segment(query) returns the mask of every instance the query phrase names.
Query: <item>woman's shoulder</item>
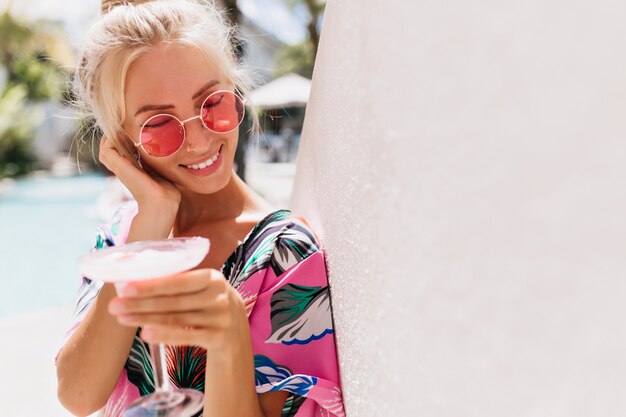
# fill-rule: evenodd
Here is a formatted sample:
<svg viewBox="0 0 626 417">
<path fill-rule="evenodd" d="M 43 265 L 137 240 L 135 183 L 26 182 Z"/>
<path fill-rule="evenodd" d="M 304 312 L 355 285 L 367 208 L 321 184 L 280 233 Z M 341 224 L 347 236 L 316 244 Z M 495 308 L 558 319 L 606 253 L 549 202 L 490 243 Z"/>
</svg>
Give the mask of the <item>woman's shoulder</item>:
<svg viewBox="0 0 626 417">
<path fill-rule="evenodd" d="M 288 210 L 283 220 L 278 222 L 280 231 L 273 243 L 273 251 L 269 263 L 275 275 L 280 276 L 298 264 L 304 261 L 314 254 L 322 251 L 322 245 L 317 235 L 307 220 L 302 216 L 297 215 Z"/>
<path fill-rule="evenodd" d="M 288 246 L 296 250 L 303 255 L 308 254 L 321 250 L 321 244 L 317 235 L 307 220 L 302 216 L 298 215 L 287 209 L 282 209 L 271 212 L 259 221 L 250 233 L 246 240 L 257 241 L 265 241 L 265 246 L 274 247 L 283 247 Z"/>
<path fill-rule="evenodd" d="M 282 239 L 297 239 L 304 240 L 319 248 L 320 243 L 318 237 L 309 223 L 304 217 L 296 214 L 288 209 L 279 209 L 268 214 L 257 223 L 250 233 L 250 238 L 257 238 L 261 236 L 271 237 L 272 242 L 277 242 Z"/>
<path fill-rule="evenodd" d="M 306 219 L 286 209 L 280 209 L 269 213 L 258 222 L 246 237 L 243 242 L 226 262 L 222 271 L 236 286 L 237 282 L 260 270 L 271 268 L 277 276 L 316 253 L 321 251 L 322 247 L 318 237 Z"/>
</svg>

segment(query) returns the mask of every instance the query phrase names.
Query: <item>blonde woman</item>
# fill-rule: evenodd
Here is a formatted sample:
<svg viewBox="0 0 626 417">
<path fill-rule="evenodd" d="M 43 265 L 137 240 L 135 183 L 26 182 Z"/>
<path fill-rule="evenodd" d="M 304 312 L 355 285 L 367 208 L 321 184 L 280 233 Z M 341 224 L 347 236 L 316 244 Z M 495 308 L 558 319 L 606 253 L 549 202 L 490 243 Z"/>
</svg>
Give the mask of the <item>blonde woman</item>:
<svg viewBox="0 0 626 417">
<path fill-rule="evenodd" d="M 76 416 L 86 416 L 100 410 L 103 416 L 116 417 L 141 397 L 154 392 L 153 371 L 146 343 L 165 343 L 171 385 L 204 392 L 203 409 L 196 415 L 212 416 L 279 417 L 344 416 L 342 405 L 324 254 L 316 236 L 305 220 L 286 210 L 275 210 L 233 173 L 233 160 L 249 82 L 233 57 L 230 29 L 212 3 L 200 4 L 190 0 L 153 1 L 103 1 L 101 16 L 87 35 L 76 74 L 76 92 L 103 132 L 98 159 L 124 183 L 135 198 L 97 231 L 95 249 L 137 241 L 199 235 L 211 240 L 211 251 L 198 268 L 169 279 L 130 284 L 118 295 L 112 286 L 83 277 L 75 321 L 57 358 L 58 396 L 63 405 Z"/>
</svg>

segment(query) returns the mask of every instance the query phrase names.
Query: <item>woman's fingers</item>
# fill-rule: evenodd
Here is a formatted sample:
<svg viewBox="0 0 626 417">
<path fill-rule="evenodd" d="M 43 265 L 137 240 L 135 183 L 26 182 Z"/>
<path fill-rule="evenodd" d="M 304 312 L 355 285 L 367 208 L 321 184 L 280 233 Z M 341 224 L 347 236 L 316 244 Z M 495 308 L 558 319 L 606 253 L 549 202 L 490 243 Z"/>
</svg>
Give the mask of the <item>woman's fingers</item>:
<svg viewBox="0 0 626 417">
<path fill-rule="evenodd" d="M 175 185 L 168 180 L 159 176 L 156 172 L 151 169 L 148 163 L 143 162 L 143 169 L 138 168 L 131 159 L 120 154 L 110 139 L 103 137 L 100 144 L 99 159 L 107 168 L 117 176 L 133 195 L 139 204 L 157 204 L 160 202 L 174 203 L 177 208 L 180 201 L 180 192 Z"/>
<path fill-rule="evenodd" d="M 215 291 L 207 289 L 198 293 L 170 296 L 143 298 L 127 298 L 123 299 L 117 298 L 112 300 L 109 304 L 109 312 L 116 315 L 131 314 L 157 313 L 161 314 L 190 311 L 202 309 L 208 309 L 215 310 L 223 308 L 223 302 L 219 299 L 227 296 L 219 294 Z"/>
<path fill-rule="evenodd" d="M 103 137 L 100 144 L 99 160 L 125 184 L 129 189 L 132 192 L 135 187 L 139 186 L 146 181 L 146 174 L 140 170 L 127 158 L 121 155 L 114 146 L 111 140 Z"/>
<path fill-rule="evenodd" d="M 149 178 L 146 173 L 139 169 L 127 158 L 121 155 L 114 146 L 112 141 L 104 137 L 101 140 L 99 155 L 99 160 L 112 172 L 118 176 L 123 183 L 131 190 L 136 186 L 140 186 L 146 182 Z"/>
<path fill-rule="evenodd" d="M 214 312 L 208 311 L 201 311 L 192 311 L 162 314 L 145 314 L 123 315 L 118 317 L 119 323 L 129 326 L 156 326 L 179 327 L 183 328 L 191 326 L 197 328 L 212 327 L 221 328 L 227 324 L 228 319 L 225 312 L 218 311 Z"/>
<path fill-rule="evenodd" d="M 218 271 L 205 269 L 204 270 L 190 271 L 174 277 L 170 277 L 137 283 L 129 283 L 123 290 L 124 297 L 118 297 L 112 300 L 109 305 L 109 310 L 112 314 L 161 313 L 224 308 L 227 301 L 227 286 L 229 285 Z M 130 298 L 129 294 L 135 294 Z"/>
<path fill-rule="evenodd" d="M 175 345 L 195 345 L 220 349 L 239 337 L 241 330 L 247 322 L 244 302 L 240 295 L 225 279 L 219 271 L 208 269 L 184 272 L 172 277 L 128 284 L 133 286 L 124 288 L 124 294 L 132 293 L 136 295 L 115 298 L 109 304 L 109 311 L 117 316 L 119 322 L 124 325 L 141 327 L 148 336 L 143 338 L 150 342 L 160 342 Z"/>
<path fill-rule="evenodd" d="M 132 165 L 132 163 L 122 156 L 117 150 L 114 146 L 113 142 L 105 137 L 102 137 L 100 144 L 99 153 L 99 160 L 112 171 L 117 168 L 119 164 L 127 165 L 128 164 Z"/>
<path fill-rule="evenodd" d="M 207 347 L 207 340 L 216 339 L 220 337 L 215 337 L 217 332 L 207 328 L 197 329 L 187 329 L 170 327 L 154 326 L 143 328 L 140 335 L 142 339 L 149 343 L 164 343 L 169 345 L 182 346 L 202 346 Z"/>
<path fill-rule="evenodd" d="M 211 269 L 200 269 L 198 270 L 188 271 L 177 275 L 137 282 L 131 282 L 125 285 L 120 296 L 141 298 L 183 294 L 199 292 L 207 288 L 220 280 L 225 280 L 219 271 Z"/>
</svg>

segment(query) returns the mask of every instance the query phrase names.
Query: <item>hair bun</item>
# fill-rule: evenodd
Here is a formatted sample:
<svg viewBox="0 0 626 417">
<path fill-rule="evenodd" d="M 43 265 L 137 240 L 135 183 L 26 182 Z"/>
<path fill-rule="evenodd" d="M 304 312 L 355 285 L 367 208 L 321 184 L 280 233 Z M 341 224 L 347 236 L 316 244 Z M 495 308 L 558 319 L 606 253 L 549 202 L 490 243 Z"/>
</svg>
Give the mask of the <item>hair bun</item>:
<svg viewBox="0 0 626 417">
<path fill-rule="evenodd" d="M 149 2 L 154 0 L 101 0 L 101 11 L 103 15 L 107 13 L 114 8 L 121 5 L 128 5 L 133 4 L 135 5 Z"/>
</svg>

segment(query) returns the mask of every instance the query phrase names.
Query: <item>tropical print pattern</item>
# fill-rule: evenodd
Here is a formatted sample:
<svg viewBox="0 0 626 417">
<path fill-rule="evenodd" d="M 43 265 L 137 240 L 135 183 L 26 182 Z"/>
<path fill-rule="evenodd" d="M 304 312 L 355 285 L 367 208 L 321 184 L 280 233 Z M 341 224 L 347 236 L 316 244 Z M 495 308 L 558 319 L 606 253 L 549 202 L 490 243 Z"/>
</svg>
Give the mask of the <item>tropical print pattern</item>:
<svg viewBox="0 0 626 417">
<path fill-rule="evenodd" d="M 250 326 L 254 355 L 256 392 L 263 393 L 281 390 L 289 393 L 281 417 L 345 417 L 340 387 L 330 297 L 324 254 L 316 236 L 304 219 L 294 216 L 289 210 L 279 210 L 270 214 L 257 224 L 225 262 L 222 272 L 231 285 L 239 291 L 245 301 Z M 138 398 L 154 391 L 153 369 L 148 346 L 137 335 L 115 389 L 101 413 L 104 417 L 119 417 L 126 406 Z M 166 346 L 169 380 L 177 387 L 204 390 L 205 382 L 206 350 L 195 346 Z M 131 202 L 119 210 L 110 222 L 99 227 L 94 250 L 121 244 L 126 241 L 131 222 L 137 211 L 137 203 Z M 67 333 L 68 338 L 80 323 L 100 291 L 102 284 L 83 276 L 74 317 L 74 324 Z"/>
</svg>

